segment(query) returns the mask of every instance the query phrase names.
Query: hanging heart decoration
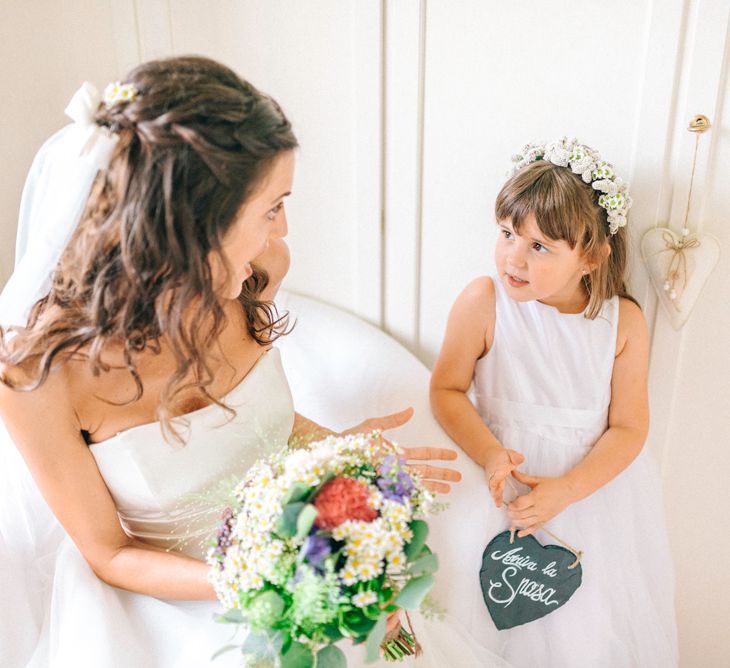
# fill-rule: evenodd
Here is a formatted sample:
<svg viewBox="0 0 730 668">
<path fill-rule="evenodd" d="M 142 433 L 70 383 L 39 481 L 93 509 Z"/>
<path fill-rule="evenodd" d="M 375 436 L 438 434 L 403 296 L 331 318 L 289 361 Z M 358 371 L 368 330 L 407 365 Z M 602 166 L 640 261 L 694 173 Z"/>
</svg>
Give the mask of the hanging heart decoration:
<svg viewBox="0 0 730 668">
<path fill-rule="evenodd" d="M 680 235 L 665 227 L 650 228 L 643 236 L 641 243 L 641 253 L 649 274 L 650 280 L 667 315 L 673 328 L 678 331 L 686 322 L 709 276 L 719 260 L 720 254 L 719 241 L 709 234 L 690 234 L 686 227 Z"/>
</svg>

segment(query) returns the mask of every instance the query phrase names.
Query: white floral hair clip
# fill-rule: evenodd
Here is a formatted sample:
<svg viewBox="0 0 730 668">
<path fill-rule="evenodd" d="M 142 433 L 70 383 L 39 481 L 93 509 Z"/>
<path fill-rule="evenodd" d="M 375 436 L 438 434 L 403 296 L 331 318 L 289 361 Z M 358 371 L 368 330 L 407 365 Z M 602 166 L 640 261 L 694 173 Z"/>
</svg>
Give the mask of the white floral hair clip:
<svg viewBox="0 0 730 668">
<path fill-rule="evenodd" d="M 107 85 L 104 91 L 103 97 L 104 105 L 108 108 L 120 103 L 132 102 L 138 97 L 139 92 L 133 84 L 129 83 L 122 84 L 118 80 Z"/>
<path fill-rule="evenodd" d="M 521 153 L 512 157 L 513 166 L 509 173 L 512 175 L 524 167 L 538 160 L 546 160 L 558 166 L 570 168 L 572 172 L 580 175 L 585 183 L 590 184 L 592 188 L 602 193 L 599 197 L 598 204 L 607 211 L 610 235 L 614 234 L 627 223 L 627 215 L 633 201 L 628 193 L 628 184 L 616 175 L 613 165 L 605 161 L 596 150 L 579 143 L 576 139 L 564 137 L 549 143 L 531 143 L 524 146 Z"/>
</svg>

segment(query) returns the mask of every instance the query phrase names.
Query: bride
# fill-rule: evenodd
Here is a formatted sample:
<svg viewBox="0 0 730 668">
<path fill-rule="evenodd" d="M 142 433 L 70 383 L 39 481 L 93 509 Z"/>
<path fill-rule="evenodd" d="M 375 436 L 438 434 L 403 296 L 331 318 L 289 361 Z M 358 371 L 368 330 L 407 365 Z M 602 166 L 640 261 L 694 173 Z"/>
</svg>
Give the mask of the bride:
<svg viewBox="0 0 730 668">
<path fill-rule="evenodd" d="M 287 332 L 287 319 L 278 315 L 271 301 L 289 265 L 284 199 L 291 193 L 296 139 L 279 105 L 223 66 L 203 58 L 185 57 L 146 63 L 133 70 L 123 84 L 109 85 L 102 98 L 86 83 L 66 110 L 75 122 L 52 137 L 39 152 L 26 185 L 21 208 L 21 230 L 29 244 L 20 248 L 15 271 L 0 298 L 0 545 L 0 663 L 4 666 L 87 666 L 182 667 L 207 665 L 213 652 L 231 640 L 231 629 L 210 621 L 217 608 L 203 559 L 205 538 L 217 524 L 216 492 L 242 474 L 258 457 L 296 437 L 332 433 L 296 413 L 274 340 Z M 445 492 L 458 472 L 416 463 L 435 491 Z M 409 419 L 410 410 L 366 421 L 348 431 L 395 428 Z M 410 459 L 454 459 L 452 451 L 416 448 L 406 452 Z M 241 665 L 236 652 L 218 658 L 212 665 Z"/>
</svg>

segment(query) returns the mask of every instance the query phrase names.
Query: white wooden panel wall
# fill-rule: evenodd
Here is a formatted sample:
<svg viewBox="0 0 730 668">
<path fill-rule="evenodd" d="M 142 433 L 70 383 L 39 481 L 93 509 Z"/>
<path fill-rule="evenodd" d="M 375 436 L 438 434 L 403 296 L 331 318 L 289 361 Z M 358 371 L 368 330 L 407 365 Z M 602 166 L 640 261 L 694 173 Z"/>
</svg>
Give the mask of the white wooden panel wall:
<svg viewBox="0 0 730 668">
<path fill-rule="evenodd" d="M 665 220 L 676 230 L 681 229 L 687 203 L 694 138 L 685 128 L 690 116 L 704 112 L 715 126 L 701 138 L 688 223 L 691 230 L 710 233 L 721 242 L 721 258 L 683 331 L 675 332 L 660 311 L 656 316 L 653 331 L 650 388 L 652 399 L 652 444 L 660 448 L 671 541 L 677 572 L 677 598 L 682 666 L 719 666 L 727 664 L 730 640 L 717 621 L 730 619 L 729 577 L 716 566 L 730 558 L 730 543 L 725 516 L 730 505 L 730 489 L 726 483 L 730 466 L 730 355 L 727 348 L 730 329 L 730 93 L 730 1 L 702 0 L 690 4 L 683 20 L 684 53 L 672 127 L 670 174 L 662 183 L 670 204 Z"/>
<path fill-rule="evenodd" d="M 459 291 L 475 276 L 493 272 L 492 248 L 497 235 L 493 212 L 495 197 L 504 180 L 510 157 L 528 141 L 572 135 L 597 148 L 625 174 L 630 170 L 647 33 L 647 1 L 623 0 L 612 3 L 610 13 L 590 2 L 513 3 L 508 11 L 498 2 L 429 0 L 427 13 L 422 246 L 422 270 L 419 350 L 423 358 L 430 363 L 438 352 L 449 308 Z M 634 184 L 636 197 L 650 191 L 652 184 Z"/>
<path fill-rule="evenodd" d="M 285 285 L 355 312 L 376 324 L 381 324 L 381 58 L 381 12 L 380 3 L 332 0 L 318 0 L 314 15 L 312 3 L 291 0 L 198 2 L 194 0 L 170 0 L 169 5 L 169 39 L 161 44 L 163 52 L 170 48 L 175 54 L 200 53 L 221 60 L 278 100 L 292 120 L 301 145 L 292 199 L 287 205 L 293 265 Z M 159 19 L 160 28 L 149 39 L 158 39 L 165 22 Z"/>
<path fill-rule="evenodd" d="M 2 109 L 0 113 L 0 143 L 2 159 L 0 166 L 0 288 L 10 276 L 14 262 L 15 236 L 21 189 L 35 153 L 46 138 L 66 122 L 63 111 L 71 96 L 84 79 L 100 83 L 108 81 L 117 71 L 115 42 L 110 0 L 76 0 L 72 2 L 3 0 L 0 24 L 0 90 L 2 94 Z"/>
<path fill-rule="evenodd" d="M 344 307 L 385 328 L 429 364 L 437 354 L 450 304 L 471 277 L 492 271 L 493 203 L 512 153 L 528 140 L 573 134 L 598 147 L 630 180 L 635 201 L 630 229 L 636 243 L 646 228 L 661 222 L 681 227 L 689 181 L 693 137 L 684 129 L 691 115 L 705 112 L 715 125 L 700 144 L 690 226 L 718 236 L 724 253 L 685 329 L 675 333 L 659 310 L 636 252 L 631 265 L 631 287 L 644 307 L 652 332 L 650 446 L 661 460 L 678 581 L 682 665 L 723 665 L 730 649 L 725 627 L 730 611 L 727 599 L 710 593 L 729 589 L 730 583 L 715 563 L 730 556 L 730 540 L 722 530 L 728 506 L 730 359 L 727 349 L 730 283 L 730 81 L 729 0 L 637 0 L 511 3 L 482 0 L 209 0 L 85 0 L 28 2 L 10 1 L 0 23 L 1 89 L 10 91 L 0 130 L 5 156 L 0 183 L 0 286 L 10 273 L 17 206 L 24 174 L 39 143 L 63 122 L 63 106 L 83 78 L 102 86 L 143 60 L 172 54 L 201 53 L 221 60 L 279 100 L 292 119 L 301 143 L 294 194 L 288 206 L 293 264 L 286 286 Z M 714 550 L 696 549 L 709 538 Z"/>
</svg>

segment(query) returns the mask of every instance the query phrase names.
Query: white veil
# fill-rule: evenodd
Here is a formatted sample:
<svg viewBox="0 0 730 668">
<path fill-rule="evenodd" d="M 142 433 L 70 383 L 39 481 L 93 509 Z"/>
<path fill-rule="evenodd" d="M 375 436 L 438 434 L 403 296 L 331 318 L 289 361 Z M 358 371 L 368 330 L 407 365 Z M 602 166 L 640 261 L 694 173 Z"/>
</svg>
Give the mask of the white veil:
<svg viewBox="0 0 730 668">
<path fill-rule="evenodd" d="M 73 97 L 65 111 L 74 122 L 53 135 L 41 148 L 33 161 L 22 195 L 17 236 L 15 270 L 0 296 L 0 324 L 5 328 L 12 325 L 25 326 L 32 305 L 49 292 L 53 272 L 81 217 L 93 182 L 98 172 L 107 169 L 118 137 L 94 123 L 94 115 L 102 99 L 92 84 L 84 83 Z M 32 652 L 45 615 L 56 553 L 64 532 L 45 502 L 0 418 L 0 666 L 24 665 Z"/>
</svg>

